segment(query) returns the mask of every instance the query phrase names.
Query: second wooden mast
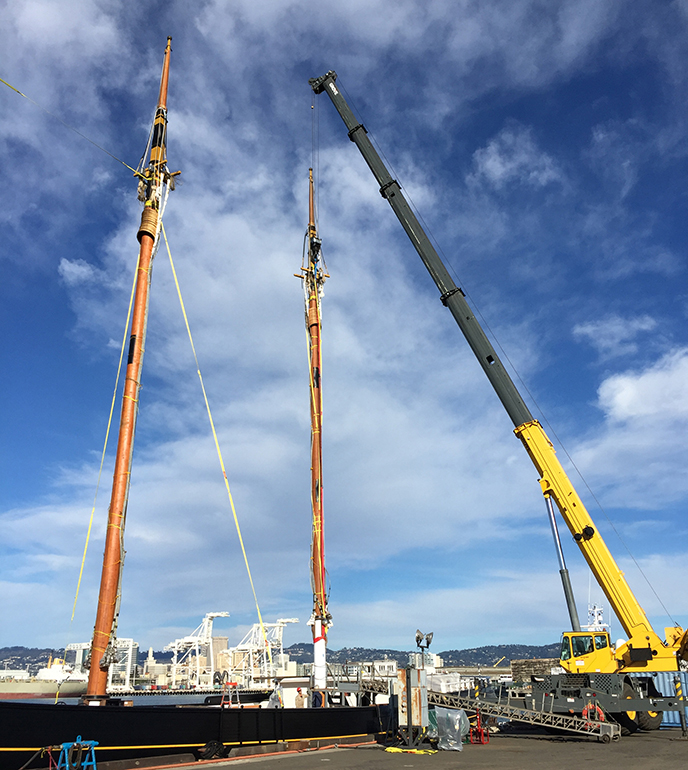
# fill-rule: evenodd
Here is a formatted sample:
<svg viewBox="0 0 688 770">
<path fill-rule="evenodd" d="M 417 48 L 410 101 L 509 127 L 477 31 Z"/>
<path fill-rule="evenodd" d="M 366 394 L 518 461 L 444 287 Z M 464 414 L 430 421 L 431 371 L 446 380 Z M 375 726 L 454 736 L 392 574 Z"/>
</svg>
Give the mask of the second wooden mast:
<svg viewBox="0 0 688 770">
<path fill-rule="evenodd" d="M 112 491 L 109 509 L 100 590 L 90 658 L 90 669 L 86 699 L 102 699 L 106 697 L 108 669 L 116 656 L 116 632 L 124 554 L 123 540 L 129 490 L 131 469 L 148 314 L 149 294 L 153 259 L 160 226 L 161 207 L 171 179 L 167 166 L 166 144 L 167 132 L 167 97 L 171 38 L 167 38 L 158 101 L 150 143 L 149 165 L 140 175 L 139 198 L 145 203 L 137 237 L 140 244 L 130 337 Z"/>
<path fill-rule="evenodd" d="M 309 623 L 312 627 L 314 649 L 313 690 L 324 691 L 327 685 L 327 667 L 326 660 L 327 634 L 331 621 L 328 605 L 324 548 L 322 462 L 322 398 L 321 307 L 320 303 L 324 284 L 327 277 L 321 255 L 321 241 L 318 236 L 315 221 L 315 211 L 313 171 L 309 169 L 309 222 L 307 234 L 306 266 L 302 266 L 306 309 L 306 324 L 308 333 L 311 425 L 311 497 L 312 519 L 311 576 L 314 606 L 312 616 Z"/>
</svg>

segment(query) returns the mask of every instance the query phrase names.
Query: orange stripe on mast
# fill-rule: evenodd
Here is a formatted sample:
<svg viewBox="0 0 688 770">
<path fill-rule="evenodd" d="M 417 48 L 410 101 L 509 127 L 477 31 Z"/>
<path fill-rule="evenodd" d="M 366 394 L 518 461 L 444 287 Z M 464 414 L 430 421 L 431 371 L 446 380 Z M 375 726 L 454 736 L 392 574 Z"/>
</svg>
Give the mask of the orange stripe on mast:
<svg viewBox="0 0 688 770">
<path fill-rule="evenodd" d="M 91 659 L 86 698 L 104 698 L 106 694 L 110 650 L 116 627 L 124 552 L 123 539 L 130 483 L 130 477 L 147 322 L 154 245 L 157 232 L 162 175 L 166 164 L 166 108 L 171 38 L 167 38 L 158 103 L 155 119 L 146 196 L 138 238 L 140 242 L 136 288 L 131 326 L 129 352 L 126 373 L 111 498 L 109 510 L 98 606 L 91 650 Z"/>
</svg>

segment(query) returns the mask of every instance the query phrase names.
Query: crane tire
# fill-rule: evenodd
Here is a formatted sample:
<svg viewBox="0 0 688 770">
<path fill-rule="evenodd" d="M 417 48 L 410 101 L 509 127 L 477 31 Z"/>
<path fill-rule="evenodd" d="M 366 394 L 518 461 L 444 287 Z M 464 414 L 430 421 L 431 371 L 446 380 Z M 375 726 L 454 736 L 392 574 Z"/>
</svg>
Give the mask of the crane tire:
<svg viewBox="0 0 688 770">
<path fill-rule="evenodd" d="M 637 721 L 639 728 L 645 731 L 651 731 L 659 729 L 663 719 L 663 712 L 637 712 Z"/>
<path fill-rule="evenodd" d="M 636 732 L 639 728 L 637 717 L 638 712 L 632 711 L 624 711 L 613 715 L 615 720 L 620 724 L 620 731 L 622 736 L 629 736 Z M 623 688 L 622 699 L 629 699 L 636 698 L 637 694 L 634 690 L 628 683 L 624 683 Z"/>
</svg>

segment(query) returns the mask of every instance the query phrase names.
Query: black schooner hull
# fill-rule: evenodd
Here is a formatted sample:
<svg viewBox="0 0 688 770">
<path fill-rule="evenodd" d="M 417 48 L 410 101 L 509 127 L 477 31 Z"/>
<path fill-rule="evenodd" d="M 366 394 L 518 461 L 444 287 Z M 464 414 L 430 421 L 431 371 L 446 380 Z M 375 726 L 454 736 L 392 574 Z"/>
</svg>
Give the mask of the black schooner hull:
<svg viewBox="0 0 688 770">
<path fill-rule="evenodd" d="M 346 708 L 299 709 L 228 708 L 201 706 L 90 706 L 0 702 L 0 770 L 18 770 L 42 747 L 76 741 L 78 735 L 84 740 L 97 740 L 96 761 L 106 761 L 197 752 L 211 741 L 217 741 L 229 748 L 244 745 L 267 744 L 290 740 L 364 736 L 380 732 L 380 714 L 377 706 Z M 36 758 L 30 767 L 47 766 L 47 760 Z"/>
</svg>

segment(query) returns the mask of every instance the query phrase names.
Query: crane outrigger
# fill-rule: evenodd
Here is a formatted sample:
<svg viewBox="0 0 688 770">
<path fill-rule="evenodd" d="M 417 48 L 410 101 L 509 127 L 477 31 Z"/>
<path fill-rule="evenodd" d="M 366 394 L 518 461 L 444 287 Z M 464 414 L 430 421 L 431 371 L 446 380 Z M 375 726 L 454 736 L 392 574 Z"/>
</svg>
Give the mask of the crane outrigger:
<svg viewBox="0 0 688 770">
<path fill-rule="evenodd" d="M 569 603 L 574 631 L 562 634 L 561 665 L 570 675 L 617 675 L 607 687 L 603 678 L 595 685 L 597 696 L 606 685 L 611 697 L 602 708 L 612 707 L 620 697 L 633 699 L 633 693 L 658 697 L 650 676 L 635 679 L 630 695 L 624 688 L 632 686 L 627 674 L 650 674 L 654 672 L 678 672 L 682 661 L 688 661 L 688 632 L 679 626 L 666 627 L 664 641 L 654 630 L 557 457 L 552 443 L 539 422 L 534 418 L 467 302 L 461 288 L 457 287 L 404 196 L 398 182 L 393 178 L 369 139 L 365 128 L 356 118 L 336 84 L 337 74 L 331 71 L 308 82 L 316 94 L 326 92 L 345 123 L 350 140 L 355 143 L 380 186 L 380 193 L 389 203 L 440 292 L 440 300 L 451 312 L 513 423 L 515 435 L 519 438 L 538 472 L 540 485 L 550 512 L 553 500 L 586 561 L 628 636 L 628 640 L 613 648 L 608 632 L 582 633 Z M 662 720 L 658 708 L 649 708 L 647 701 L 631 707 L 655 715 L 645 720 L 645 725 L 656 729 Z M 553 692 L 559 693 L 567 688 L 565 678 L 552 683 Z M 562 697 L 563 706 L 568 710 L 570 706 Z"/>
</svg>

